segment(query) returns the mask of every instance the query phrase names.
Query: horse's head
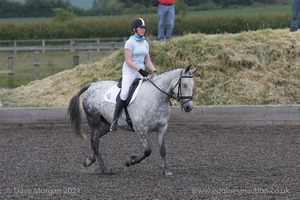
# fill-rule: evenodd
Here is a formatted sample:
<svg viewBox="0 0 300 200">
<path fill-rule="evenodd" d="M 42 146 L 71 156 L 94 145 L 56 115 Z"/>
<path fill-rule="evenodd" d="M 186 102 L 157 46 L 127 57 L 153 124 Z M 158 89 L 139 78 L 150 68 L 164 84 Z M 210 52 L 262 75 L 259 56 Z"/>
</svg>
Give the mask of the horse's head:
<svg viewBox="0 0 300 200">
<path fill-rule="evenodd" d="M 193 108 L 193 103 L 192 98 L 194 83 L 193 79 L 193 75 L 197 70 L 197 68 L 196 68 L 192 70 L 191 71 L 190 66 L 185 69 L 182 70 L 177 83 L 176 84 L 173 90 L 175 94 L 178 101 L 180 102 L 182 110 L 186 112 L 190 112 Z"/>
</svg>

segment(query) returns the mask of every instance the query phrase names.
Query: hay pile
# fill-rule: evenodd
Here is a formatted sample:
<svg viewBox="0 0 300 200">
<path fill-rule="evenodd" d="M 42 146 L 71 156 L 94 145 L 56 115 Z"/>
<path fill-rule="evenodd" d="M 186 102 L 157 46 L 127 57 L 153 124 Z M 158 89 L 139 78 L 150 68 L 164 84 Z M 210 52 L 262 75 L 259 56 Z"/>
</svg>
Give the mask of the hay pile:
<svg viewBox="0 0 300 200">
<path fill-rule="evenodd" d="M 300 104 L 300 32 L 290 33 L 288 29 L 278 30 L 268 30 L 244 32 L 237 34 L 203 35 L 205 34 L 192 34 L 181 37 L 175 38 L 170 42 L 166 43 L 161 43 L 150 39 L 152 61 L 161 72 L 169 68 L 182 67 L 191 65 L 199 68 L 195 78 L 194 105 L 254 105 L 277 104 Z M 27 85 L 12 90 L 4 89 L 0 90 L 0 100 L 2 100 L 5 107 L 39 107 L 43 106 L 50 107 L 63 107 L 67 106 L 69 99 L 84 85 L 90 82 L 101 80 L 117 79 L 121 73 L 121 68 L 123 61 L 123 49 L 102 60 L 85 65 L 81 65 L 71 70 L 67 70 L 53 76 L 40 80 L 34 81 Z"/>
</svg>

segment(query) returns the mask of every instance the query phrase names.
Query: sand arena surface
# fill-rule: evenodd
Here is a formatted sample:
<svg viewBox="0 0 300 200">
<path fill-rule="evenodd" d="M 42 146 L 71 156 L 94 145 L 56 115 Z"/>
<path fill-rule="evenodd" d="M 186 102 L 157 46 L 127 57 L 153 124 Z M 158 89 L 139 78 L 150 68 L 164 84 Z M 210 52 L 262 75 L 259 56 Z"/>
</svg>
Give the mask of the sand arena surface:
<svg viewBox="0 0 300 200">
<path fill-rule="evenodd" d="M 142 149 L 140 141 L 133 132 L 122 132 L 110 133 L 102 138 L 100 142 L 104 160 L 108 168 L 113 171 L 114 175 L 103 175 L 98 172 L 98 162 L 88 168 L 83 167 L 82 163 L 89 154 L 91 149 L 89 140 L 79 140 L 74 137 L 69 125 L 30 125 L 0 125 L 0 171 L 1 175 L 0 190 L 1 199 L 299 199 L 300 163 L 300 126 L 249 127 L 241 126 L 228 127 L 214 126 L 195 126 L 173 125 L 169 127 L 166 139 L 167 157 L 173 176 L 167 177 L 163 176 L 160 166 L 160 159 L 157 138 L 155 132 L 149 135 L 152 148 L 152 155 L 137 165 L 127 168 L 124 164 L 130 156 L 141 153 Z M 85 124 L 84 129 L 88 134 L 89 128 Z"/>
</svg>

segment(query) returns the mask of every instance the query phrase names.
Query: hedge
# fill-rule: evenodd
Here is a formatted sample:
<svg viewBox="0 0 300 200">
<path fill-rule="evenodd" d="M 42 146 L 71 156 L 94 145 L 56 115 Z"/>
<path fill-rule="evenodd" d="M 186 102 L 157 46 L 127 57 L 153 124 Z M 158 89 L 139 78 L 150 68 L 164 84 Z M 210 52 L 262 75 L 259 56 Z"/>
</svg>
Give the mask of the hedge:
<svg viewBox="0 0 300 200">
<path fill-rule="evenodd" d="M 91 18 L 76 18 L 72 21 L 57 23 L 52 20 L 45 20 L 35 21 L 25 20 L 24 23 L 16 23 L 10 22 L 4 23 L 0 23 L 0 40 L 27 39 L 75 38 L 116 37 L 123 37 L 131 34 L 130 26 L 131 22 L 136 16 L 121 16 L 109 18 L 107 17 Z M 290 21 L 290 15 L 283 13 L 273 14 L 275 13 L 269 13 L 265 14 L 237 14 L 211 15 L 207 16 L 199 15 L 183 16 L 177 15 L 173 34 L 179 36 L 189 33 L 203 33 L 207 34 L 226 33 L 237 33 L 243 31 L 255 30 L 269 28 L 276 29 L 289 27 Z M 143 17 L 147 23 L 148 35 L 157 35 L 157 15 L 146 15 L 141 17 Z"/>
</svg>

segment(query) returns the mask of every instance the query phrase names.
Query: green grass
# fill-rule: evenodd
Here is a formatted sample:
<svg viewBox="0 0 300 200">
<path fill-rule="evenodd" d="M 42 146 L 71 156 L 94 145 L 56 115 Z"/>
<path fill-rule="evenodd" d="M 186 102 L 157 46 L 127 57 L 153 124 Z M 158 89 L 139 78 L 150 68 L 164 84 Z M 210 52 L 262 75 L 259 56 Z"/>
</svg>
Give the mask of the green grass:
<svg viewBox="0 0 300 200">
<path fill-rule="evenodd" d="M 157 13 L 151 14 L 109 16 L 89 17 L 78 17 L 71 21 L 63 23 L 52 23 L 52 19 L 50 18 L 5 19 L 0 20 L 0 38 L 4 40 L 13 39 L 48 39 L 71 38 L 120 37 L 131 35 L 130 26 L 131 20 L 139 16 L 145 19 L 148 27 L 147 31 L 147 35 L 157 35 Z M 190 33 L 204 33 L 208 34 L 225 33 L 236 33 L 251 30 L 257 30 L 267 28 L 287 28 L 290 22 L 291 10 L 289 5 L 257 7 L 246 7 L 216 10 L 193 12 L 183 15 L 176 15 L 175 25 L 173 33 L 174 36 L 181 36 Z"/>
<path fill-rule="evenodd" d="M 28 23 L 45 22 L 49 22 L 54 18 L 48 18 L 44 17 L 42 18 L 0 18 L 0 25 L 6 23 L 13 23 L 17 24 Z"/>
<path fill-rule="evenodd" d="M 277 13 L 291 13 L 291 5 L 267 5 L 269 6 L 250 7 L 244 7 L 232 8 L 216 10 L 209 10 L 205 11 L 191 12 L 187 14 L 190 15 L 206 15 L 204 16 L 211 15 L 224 15 L 229 14 L 227 15 L 242 14 L 258 14 Z"/>
<path fill-rule="evenodd" d="M 114 19 L 126 18 L 133 19 L 137 17 L 137 16 L 141 17 L 146 18 L 150 16 L 156 16 L 156 12 L 155 14 L 142 14 L 124 15 L 120 15 L 102 16 L 85 16 L 79 17 L 77 16 L 74 20 L 84 21 L 91 20 L 105 19 L 109 20 Z M 1 24 L 10 23 L 20 24 L 27 23 L 38 23 L 42 22 L 51 23 L 53 19 L 52 17 L 39 17 L 35 18 L 0 18 L 0 26 Z"/>
<path fill-rule="evenodd" d="M 214 10 L 203 11 L 191 12 L 187 13 L 187 15 L 205 15 L 203 16 L 212 15 L 222 15 L 226 14 L 230 15 L 239 14 L 256 14 L 277 13 L 291 13 L 291 5 L 265 5 L 267 6 L 249 7 L 230 8 L 226 9 Z M 102 16 L 96 16 L 78 17 L 77 16 L 75 20 L 107 19 L 108 20 L 118 18 L 134 18 L 138 16 L 145 18 L 152 17 L 156 16 L 158 14 L 154 13 L 152 14 L 140 14 L 124 15 Z M 0 26 L 1 24 L 2 23 L 26 23 L 47 22 L 51 22 L 53 18 L 46 18 L 43 17 L 39 18 L 0 18 Z"/>
</svg>

